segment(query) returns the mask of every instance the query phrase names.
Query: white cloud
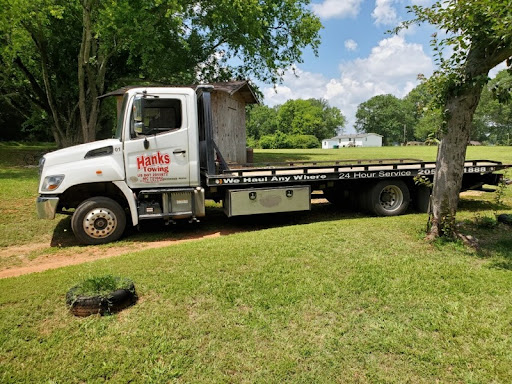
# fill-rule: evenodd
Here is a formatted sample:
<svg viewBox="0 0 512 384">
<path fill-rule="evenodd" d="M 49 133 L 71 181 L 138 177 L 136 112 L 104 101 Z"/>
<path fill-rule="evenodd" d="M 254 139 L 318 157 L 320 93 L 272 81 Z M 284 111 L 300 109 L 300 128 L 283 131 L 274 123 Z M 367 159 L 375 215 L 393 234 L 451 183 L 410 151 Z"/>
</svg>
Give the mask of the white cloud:
<svg viewBox="0 0 512 384">
<path fill-rule="evenodd" d="M 315 14 L 324 19 L 335 18 L 354 17 L 358 15 L 360 10 L 360 6 L 363 0 L 325 0 L 321 3 L 317 4 L 312 4 L 312 9 Z"/>
<path fill-rule="evenodd" d="M 372 12 L 372 16 L 375 20 L 375 24 L 380 25 L 398 25 L 399 19 L 396 10 L 392 5 L 397 1 L 393 0 L 376 0 L 375 5 L 374 11 Z"/>
<path fill-rule="evenodd" d="M 403 36 L 394 36 L 381 40 L 378 45 L 372 49 L 368 57 L 363 59 L 359 58 L 349 63 L 340 65 L 340 70 L 346 75 L 348 74 L 362 78 L 366 78 L 373 81 L 392 81 L 398 79 L 415 77 L 420 73 L 431 73 L 432 69 L 432 63 L 430 58 L 424 53 L 422 45 L 406 42 Z"/>
<path fill-rule="evenodd" d="M 350 39 L 349 39 L 344 42 L 344 44 L 345 48 L 350 51 L 355 51 L 358 47 L 358 45 L 354 40 Z"/>
<path fill-rule="evenodd" d="M 290 70 L 285 74 L 283 84 L 272 87 L 268 87 L 263 89 L 265 103 L 271 106 L 284 103 L 290 99 L 324 98 L 325 89 L 324 86 L 328 80 L 324 75 L 317 73 L 305 72 L 296 67 L 294 71 Z"/>
<path fill-rule="evenodd" d="M 379 42 L 378 46 L 374 47 L 368 57 L 340 64 L 340 77 L 330 79 L 319 73 L 305 72 L 297 68 L 295 77 L 291 71 L 285 75 L 283 85 L 276 86 L 277 94 L 272 87 L 263 89 L 266 104 L 271 105 L 281 104 L 290 99 L 324 98 L 329 101 L 330 105 L 338 107 L 347 118 L 348 122 L 346 128 L 350 133 L 355 120 L 355 115 L 358 105 L 374 96 L 381 94 L 392 94 L 400 98 L 404 96 L 418 84 L 417 75 L 421 73 L 429 77 L 433 70 L 433 64 L 431 58 L 426 55 L 421 45 L 406 42 L 403 36 L 394 36 Z"/>
</svg>

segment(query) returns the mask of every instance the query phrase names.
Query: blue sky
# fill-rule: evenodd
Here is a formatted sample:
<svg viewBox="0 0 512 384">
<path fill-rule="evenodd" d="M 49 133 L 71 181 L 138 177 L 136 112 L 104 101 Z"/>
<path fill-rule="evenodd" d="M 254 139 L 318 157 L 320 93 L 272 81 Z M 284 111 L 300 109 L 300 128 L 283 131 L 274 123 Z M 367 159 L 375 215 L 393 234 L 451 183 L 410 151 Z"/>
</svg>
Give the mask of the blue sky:
<svg viewBox="0 0 512 384">
<path fill-rule="evenodd" d="M 310 49 L 304 53 L 304 62 L 295 66 L 296 77 L 291 70 L 286 73 L 283 83 L 276 86 L 258 84 L 264 95 L 263 103 L 270 106 L 281 104 L 290 99 L 325 98 L 331 106 L 337 106 L 347 118 L 345 132 L 350 133 L 354 132 L 353 126 L 358 105 L 372 97 L 381 94 L 393 94 L 401 99 L 418 84 L 418 73 L 430 77 L 435 67 L 429 38 L 435 30 L 427 25 L 413 27 L 395 36 L 386 32 L 397 26 L 400 22 L 412 18 L 407 12 L 406 6 L 414 4 L 429 5 L 432 0 L 312 0 L 311 8 L 320 18 L 324 28 L 321 32 L 321 44 L 317 58 Z"/>
</svg>

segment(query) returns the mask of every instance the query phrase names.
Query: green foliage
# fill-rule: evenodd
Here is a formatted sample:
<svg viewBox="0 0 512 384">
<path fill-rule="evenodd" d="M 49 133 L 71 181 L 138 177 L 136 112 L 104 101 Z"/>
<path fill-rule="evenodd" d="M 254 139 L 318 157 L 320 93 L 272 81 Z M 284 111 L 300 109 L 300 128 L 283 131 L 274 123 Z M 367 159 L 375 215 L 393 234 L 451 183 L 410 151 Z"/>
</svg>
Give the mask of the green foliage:
<svg viewBox="0 0 512 384">
<path fill-rule="evenodd" d="M 356 117 L 356 129 L 359 132 L 371 132 L 378 133 L 384 136 L 384 141 L 387 145 L 394 143 L 402 143 L 404 140 L 404 124 L 405 126 L 405 140 L 432 141 L 437 137 L 443 125 L 443 119 L 440 108 L 433 108 L 433 101 L 434 97 L 428 83 L 422 82 L 410 92 L 403 99 L 399 99 L 391 95 L 378 95 L 359 105 Z"/>
<path fill-rule="evenodd" d="M 305 100 L 299 99 L 297 100 L 289 100 L 278 108 L 278 126 L 281 131 L 285 133 L 297 135 L 314 135 L 320 140 L 326 139 L 335 135 L 337 131 L 343 127 L 345 123 L 345 119 L 337 107 L 329 107 L 328 103 L 324 100 L 311 99 Z"/>
<path fill-rule="evenodd" d="M 260 138 L 259 142 L 259 146 L 264 149 L 276 149 L 289 148 L 288 136 L 280 131 L 278 131 L 272 135 L 265 135 Z"/>
<path fill-rule="evenodd" d="M 491 216 L 476 214 L 474 220 L 475 225 L 479 228 L 486 229 L 492 229 L 496 227 L 498 223 L 496 217 L 497 216 Z"/>
<path fill-rule="evenodd" d="M 261 137 L 258 143 L 258 147 L 264 149 L 290 149 L 294 148 L 298 149 L 319 148 L 320 144 L 319 140 L 313 135 L 289 135 L 285 134 L 278 130 L 275 134 L 271 135 L 266 135 Z"/>
<path fill-rule="evenodd" d="M 508 70 L 504 70 L 499 72 L 495 78 L 491 80 L 487 86 L 483 88 L 479 104 L 474 116 L 472 137 L 477 140 L 491 144 L 504 145 L 508 145 L 512 144 L 512 103 L 508 100 L 512 94 L 510 88 L 512 81 L 512 76 Z"/>
<path fill-rule="evenodd" d="M 422 185 L 429 188 L 430 189 L 432 189 L 433 185 L 433 184 L 432 180 L 425 176 L 415 176 L 414 179 L 414 183 L 417 185 Z"/>
<path fill-rule="evenodd" d="M 321 145 L 319 140 L 313 135 L 290 135 L 288 139 L 290 144 L 290 148 L 305 149 L 315 148 L 319 148 Z"/>
<path fill-rule="evenodd" d="M 277 112 L 278 108 L 273 108 L 263 105 L 256 105 L 247 106 L 246 121 L 247 136 L 258 140 L 261 136 L 270 135 L 278 131 L 278 127 Z"/>
<path fill-rule="evenodd" d="M 448 98 L 460 94 L 463 89 L 475 86 L 482 86 L 488 81 L 487 72 L 502 61 L 508 60 L 512 53 L 512 30 L 509 23 L 512 18 L 512 11 L 508 0 L 485 0 L 471 1 L 445 0 L 436 2 L 429 6 L 415 5 L 408 7 L 410 12 L 414 14 L 416 18 L 401 24 L 395 31 L 406 28 L 415 23 L 429 23 L 443 30 L 443 36 L 432 35 L 431 44 L 433 48 L 438 68 L 429 82 L 438 107 L 443 107 Z M 485 51 L 491 53 L 482 58 L 478 54 Z M 445 56 L 446 51 L 450 52 L 450 57 Z"/>
<path fill-rule="evenodd" d="M 494 201 L 496 205 L 501 206 L 504 204 L 504 198 L 508 185 L 503 178 L 498 184 L 497 188 L 496 188 L 494 197 Z"/>
<path fill-rule="evenodd" d="M 62 146 L 85 140 L 93 140 L 102 120 L 99 103 L 96 97 L 105 91 L 132 84 L 182 84 L 206 81 L 253 77 L 265 82 L 278 82 L 288 66 L 300 61 L 305 47 L 311 47 L 315 53 L 319 44 L 320 21 L 308 7 L 309 0 L 253 0 L 232 2 L 223 0 L 189 2 L 185 0 L 162 0 L 151 2 L 136 0 L 82 0 L 63 1 L 45 0 L 0 0 L 0 77 L 3 86 L 2 95 L 19 112 L 17 116 L 27 121 L 35 116 L 43 116 L 44 120 L 35 128 L 49 126 L 57 143 Z"/>
<path fill-rule="evenodd" d="M 402 100 L 392 95 L 379 95 L 374 97 L 359 105 L 356 114 L 355 128 L 357 132 L 376 133 L 383 136 L 383 143 L 387 145 L 404 142 L 404 127 L 405 129 L 405 140 L 408 141 L 414 139 L 415 113 L 415 105 L 408 100 Z"/>
<path fill-rule="evenodd" d="M 246 140 L 246 146 L 249 148 L 259 148 L 259 141 L 253 137 L 248 136 Z"/>
<path fill-rule="evenodd" d="M 428 139 L 432 139 L 437 138 L 439 134 L 443 124 L 443 120 L 442 113 L 440 109 L 431 110 L 427 109 L 419 119 L 414 129 L 414 134 L 416 138 L 422 141 L 426 141 Z"/>
<path fill-rule="evenodd" d="M 331 137 L 341 130 L 345 123 L 345 118 L 338 108 L 329 106 L 326 100 L 311 99 L 305 100 L 289 100 L 285 104 L 271 108 L 264 106 L 254 106 L 247 109 L 247 136 L 259 140 L 261 148 L 311 148 L 318 147 L 322 139 Z M 287 142 L 282 134 L 290 137 Z"/>
</svg>

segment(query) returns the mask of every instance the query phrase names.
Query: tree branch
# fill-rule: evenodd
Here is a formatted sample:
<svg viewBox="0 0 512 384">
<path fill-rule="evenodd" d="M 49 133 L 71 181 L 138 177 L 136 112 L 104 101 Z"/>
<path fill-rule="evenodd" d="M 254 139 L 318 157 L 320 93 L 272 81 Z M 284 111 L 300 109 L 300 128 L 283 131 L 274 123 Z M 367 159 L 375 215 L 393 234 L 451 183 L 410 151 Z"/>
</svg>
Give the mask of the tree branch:
<svg viewBox="0 0 512 384">
<path fill-rule="evenodd" d="M 49 113 L 51 113 L 51 109 L 47 99 L 44 91 L 39 84 L 35 77 L 25 65 L 19 57 L 14 58 L 14 62 L 18 68 L 22 71 L 30 83 L 33 90 L 40 100 L 36 103 Z"/>
</svg>

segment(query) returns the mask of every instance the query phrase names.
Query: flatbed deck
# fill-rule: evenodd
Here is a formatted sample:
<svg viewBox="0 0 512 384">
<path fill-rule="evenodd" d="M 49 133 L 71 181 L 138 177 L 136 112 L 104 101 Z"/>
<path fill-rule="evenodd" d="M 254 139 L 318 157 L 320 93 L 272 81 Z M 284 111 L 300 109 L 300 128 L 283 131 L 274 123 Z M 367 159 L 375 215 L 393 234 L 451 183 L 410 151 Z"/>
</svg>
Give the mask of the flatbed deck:
<svg viewBox="0 0 512 384">
<path fill-rule="evenodd" d="M 218 174 L 214 175 L 205 174 L 207 186 L 234 185 L 246 186 L 258 184 L 307 183 L 314 181 L 332 181 L 364 179 L 407 178 L 418 176 L 433 176 L 436 168 L 436 162 L 427 162 L 415 159 L 380 159 L 376 160 L 355 160 L 308 162 L 298 162 L 266 164 L 259 166 L 243 166 L 233 167 Z M 486 174 L 511 167 L 512 165 L 505 165 L 501 162 L 489 160 L 469 160 L 464 163 L 464 174 Z"/>
</svg>

